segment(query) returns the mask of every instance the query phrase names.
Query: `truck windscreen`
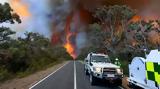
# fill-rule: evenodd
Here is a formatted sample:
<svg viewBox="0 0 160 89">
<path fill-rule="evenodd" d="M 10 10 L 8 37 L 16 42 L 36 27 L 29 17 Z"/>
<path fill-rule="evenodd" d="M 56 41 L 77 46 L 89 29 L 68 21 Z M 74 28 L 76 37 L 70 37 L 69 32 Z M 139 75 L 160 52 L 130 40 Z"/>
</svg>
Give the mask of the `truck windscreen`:
<svg viewBox="0 0 160 89">
<path fill-rule="evenodd" d="M 92 62 L 105 62 L 110 63 L 111 62 L 109 58 L 104 56 L 92 56 L 91 58 Z"/>
</svg>

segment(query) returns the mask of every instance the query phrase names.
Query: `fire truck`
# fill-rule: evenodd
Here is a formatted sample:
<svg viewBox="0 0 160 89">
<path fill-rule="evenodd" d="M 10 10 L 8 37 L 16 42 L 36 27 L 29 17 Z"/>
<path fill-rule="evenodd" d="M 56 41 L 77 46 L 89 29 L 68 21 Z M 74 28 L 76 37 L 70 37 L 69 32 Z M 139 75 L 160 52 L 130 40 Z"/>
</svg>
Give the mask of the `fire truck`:
<svg viewBox="0 0 160 89">
<path fill-rule="evenodd" d="M 160 89 L 160 51 L 156 50 L 151 50 L 151 51 L 147 56 L 146 54 L 146 58 L 138 57 L 133 58 L 132 62 L 131 63 L 130 65 L 129 63 L 129 79 L 128 77 L 129 87 L 130 87 L 134 89 Z"/>
</svg>

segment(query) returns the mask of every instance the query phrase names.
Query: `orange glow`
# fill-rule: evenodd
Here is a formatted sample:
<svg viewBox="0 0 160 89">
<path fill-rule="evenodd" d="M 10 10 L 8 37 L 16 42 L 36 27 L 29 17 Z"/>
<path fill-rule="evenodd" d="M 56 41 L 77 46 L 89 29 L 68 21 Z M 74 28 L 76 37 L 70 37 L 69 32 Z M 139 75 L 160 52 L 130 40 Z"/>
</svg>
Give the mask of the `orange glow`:
<svg viewBox="0 0 160 89">
<path fill-rule="evenodd" d="M 158 14 L 156 17 L 156 15 L 148 16 L 142 16 L 137 15 L 133 16 L 133 18 L 129 21 L 133 22 L 137 22 L 141 20 L 142 20 L 146 21 L 159 19 L 159 18 Z"/>
<path fill-rule="evenodd" d="M 70 41 L 70 39 L 69 41 L 70 37 L 74 34 L 70 33 L 68 34 L 67 35 L 66 42 L 64 46 L 69 54 L 75 59 L 76 57 L 74 46 Z"/>
<path fill-rule="evenodd" d="M 66 41 L 64 45 L 64 46 L 69 54 L 75 59 L 77 55 L 76 55 L 74 43 L 73 45 L 70 39 L 73 35 L 74 37 L 74 33 L 70 31 L 70 29 L 71 21 L 73 17 L 73 13 L 72 13 L 67 17 L 65 29 L 66 35 L 66 40 L 65 38 Z"/>
<path fill-rule="evenodd" d="M 133 22 L 136 22 L 141 20 L 141 17 L 137 15 L 133 16 L 134 17 L 130 20 Z"/>
<path fill-rule="evenodd" d="M 28 6 L 25 4 L 20 1 L 22 0 L 12 0 L 10 1 L 11 5 L 11 6 L 16 13 L 23 17 L 29 17 L 31 15 L 28 9 Z"/>
<path fill-rule="evenodd" d="M 79 16 L 80 20 L 84 23 L 87 23 L 88 24 L 93 22 L 93 17 L 91 13 L 83 8 L 80 8 L 79 11 Z"/>
</svg>

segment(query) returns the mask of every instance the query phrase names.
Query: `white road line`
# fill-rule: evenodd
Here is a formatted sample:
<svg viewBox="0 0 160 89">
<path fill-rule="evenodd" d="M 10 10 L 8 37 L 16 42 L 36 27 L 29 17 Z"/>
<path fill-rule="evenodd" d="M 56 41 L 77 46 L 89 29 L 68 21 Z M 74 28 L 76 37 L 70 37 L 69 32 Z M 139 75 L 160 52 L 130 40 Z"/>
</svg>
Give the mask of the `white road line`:
<svg viewBox="0 0 160 89">
<path fill-rule="evenodd" d="M 74 60 L 74 89 L 77 89 L 77 85 L 76 74 L 76 65 Z"/>
<path fill-rule="evenodd" d="M 35 84 L 28 89 L 31 89 L 38 85 L 39 84 L 52 75 L 62 68 L 69 63 L 71 62 L 68 62 L 66 63 L 55 71 L 50 74 Z"/>
</svg>

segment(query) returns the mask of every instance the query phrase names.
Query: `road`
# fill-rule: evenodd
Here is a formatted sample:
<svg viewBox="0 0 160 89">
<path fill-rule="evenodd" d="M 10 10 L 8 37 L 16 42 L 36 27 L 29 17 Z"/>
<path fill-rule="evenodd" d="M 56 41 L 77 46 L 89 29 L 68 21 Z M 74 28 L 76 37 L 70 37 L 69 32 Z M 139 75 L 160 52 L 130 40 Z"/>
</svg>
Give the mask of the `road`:
<svg viewBox="0 0 160 89">
<path fill-rule="evenodd" d="M 84 72 L 84 67 L 82 63 L 77 61 L 73 62 L 75 61 L 70 61 L 70 62 L 60 68 L 56 71 L 52 73 L 48 76 L 43 79 L 28 89 L 123 89 L 119 87 L 109 87 L 109 85 L 106 85 L 107 83 L 100 81 L 99 81 L 100 83 L 95 86 L 91 86 L 90 82 L 89 81 L 89 76 L 86 76 Z"/>
</svg>

